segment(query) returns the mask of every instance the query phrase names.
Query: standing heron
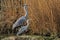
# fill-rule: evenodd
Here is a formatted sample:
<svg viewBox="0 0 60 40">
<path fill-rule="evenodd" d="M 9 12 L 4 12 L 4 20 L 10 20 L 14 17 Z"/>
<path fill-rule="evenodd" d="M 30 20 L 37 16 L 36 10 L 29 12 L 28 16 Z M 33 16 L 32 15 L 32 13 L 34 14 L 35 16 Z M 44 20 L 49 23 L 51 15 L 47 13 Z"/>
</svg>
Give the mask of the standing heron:
<svg viewBox="0 0 60 40">
<path fill-rule="evenodd" d="M 29 18 L 27 21 L 27 25 L 21 27 L 18 31 L 17 36 L 20 34 L 24 33 L 22 32 L 27 32 L 29 24 Z"/>
<path fill-rule="evenodd" d="M 24 10 L 26 14 L 24 15 L 26 16 L 23 16 L 18 19 L 17 20 L 13 25 L 12 29 L 13 29 L 19 26 L 23 25 L 23 23 L 27 21 L 28 15 L 28 11 L 27 6 L 28 5 L 24 4 Z"/>
</svg>

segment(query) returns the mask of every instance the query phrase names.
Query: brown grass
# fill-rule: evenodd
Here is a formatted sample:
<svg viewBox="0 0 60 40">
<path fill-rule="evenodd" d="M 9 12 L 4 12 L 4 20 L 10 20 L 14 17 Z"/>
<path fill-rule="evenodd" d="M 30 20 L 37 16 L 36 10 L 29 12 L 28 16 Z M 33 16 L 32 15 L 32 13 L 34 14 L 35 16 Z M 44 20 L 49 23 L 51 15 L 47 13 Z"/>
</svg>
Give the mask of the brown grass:
<svg viewBox="0 0 60 40">
<path fill-rule="evenodd" d="M 49 32 L 52 34 L 56 34 L 60 33 L 60 0 L 26 0 L 27 6 L 28 4 L 29 18 L 32 19 L 30 24 L 31 32 L 33 32 L 29 34 L 32 34 L 36 33 L 39 34 L 43 34 L 41 33 L 45 34 Z M 24 8 L 20 7 L 20 4 L 18 0 L 6 0 L 2 1 L 2 7 L 0 7 L 4 10 L 1 11 L 1 15 L 2 15 L 0 19 L 1 21 L 0 22 L 0 26 L 1 28 L 5 26 L 6 23 L 7 25 L 7 27 L 12 27 L 13 22 L 19 18 L 20 17 L 24 15 L 25 14 L 23 9 Z M 24 1 L 22 1 L 22 4 L 24 4 Z"/>
</svg>

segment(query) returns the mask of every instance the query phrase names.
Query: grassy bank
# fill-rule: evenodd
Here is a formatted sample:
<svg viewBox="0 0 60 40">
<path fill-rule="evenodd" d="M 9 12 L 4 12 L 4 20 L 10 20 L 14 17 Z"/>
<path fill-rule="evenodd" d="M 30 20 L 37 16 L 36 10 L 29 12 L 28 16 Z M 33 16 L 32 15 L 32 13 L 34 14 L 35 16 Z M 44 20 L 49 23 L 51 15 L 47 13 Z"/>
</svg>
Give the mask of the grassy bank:
<svg viewBox="0 0 60 40">
<path fill-rule="evenodd" d="M 60 38 L 56 37 L 50 37 L 42 36 L 30 35 L 22 35 L 20 36 L 0 36 L 1 40 L 60 40 Z"/>
</svg>

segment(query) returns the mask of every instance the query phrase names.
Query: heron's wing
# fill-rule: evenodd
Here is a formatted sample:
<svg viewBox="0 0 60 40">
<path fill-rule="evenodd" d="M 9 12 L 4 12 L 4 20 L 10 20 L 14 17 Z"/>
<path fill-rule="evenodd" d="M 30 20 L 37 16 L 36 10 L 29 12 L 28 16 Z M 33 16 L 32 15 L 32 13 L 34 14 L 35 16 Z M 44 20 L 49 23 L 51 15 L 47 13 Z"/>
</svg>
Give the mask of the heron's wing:
<svg viewBox="0 0 60 40">
<path fill-rule="evenodd" d="M 16 21 L 16 22 L 20 24 L 22 23 L 27 19 L 23 16 Z"/>
<path fill-rule="evenodd" d="M 22 26 L 19 30 L 17 34 L 21 34 L 22 33 L 28 29 L 27 26 Z"/>
<path fill-rule="evenodd" d="M 23 17 L 19 18 L 13 25 L 13 28 L 23 25 L 23 23 L 26 21 L 25 17 Z"/>
<path fill-rule="evenodd" d="M 23 23 L 27 20 L 24 19 L 20 19 L 22 20 L 19 20 L 15 23 L 19 26 L 23 25 Z"/>
</svg>

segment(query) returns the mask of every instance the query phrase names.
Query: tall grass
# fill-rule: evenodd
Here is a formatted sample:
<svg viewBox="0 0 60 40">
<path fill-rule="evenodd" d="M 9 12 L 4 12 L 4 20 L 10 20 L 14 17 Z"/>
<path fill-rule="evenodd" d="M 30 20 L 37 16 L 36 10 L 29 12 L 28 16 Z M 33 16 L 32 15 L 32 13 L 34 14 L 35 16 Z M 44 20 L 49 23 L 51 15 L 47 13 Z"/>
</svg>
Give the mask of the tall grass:
<svg viewBox="0 0 60 40">
<path fill-rule="evenodd" d="M 56 35 L 56 34 L 60 34 L 60 5 L 59 4 L 60 4 L 60 1 L 59 0 L 26 0 L 26 2 L 28 6 L 28 11 L 29 11 L 29 18 L 32 19 L 30 23 L 30 34 L 42 34 L 44 35 L 48 33 L 51 33 L 51 35 Z M 13 24 L 20 17 L 23 16 L 25 14 L 23 8 L 21 7 L 21 3 L 22 3 L 22 6 L 24 4 L 24 1 L 22 0 L 20 4 L 19 0 L 3 0 L 1 4 L 3 6 L 1 7 L 2 8 L 2 11 L 1 12 L 2 12 L 2 14 L 0 13 L 0 16 L 1 16 L 0 18 L 0 34 L 3 31 L 8 29 L 8 30 L 11 30 Z M 4 28 L 5 26 L 6 28 Z M 2 16 L 1 15 L 2 15 Z M 3 29 L 4 29 L 4 30 Z"/>
</svg>

